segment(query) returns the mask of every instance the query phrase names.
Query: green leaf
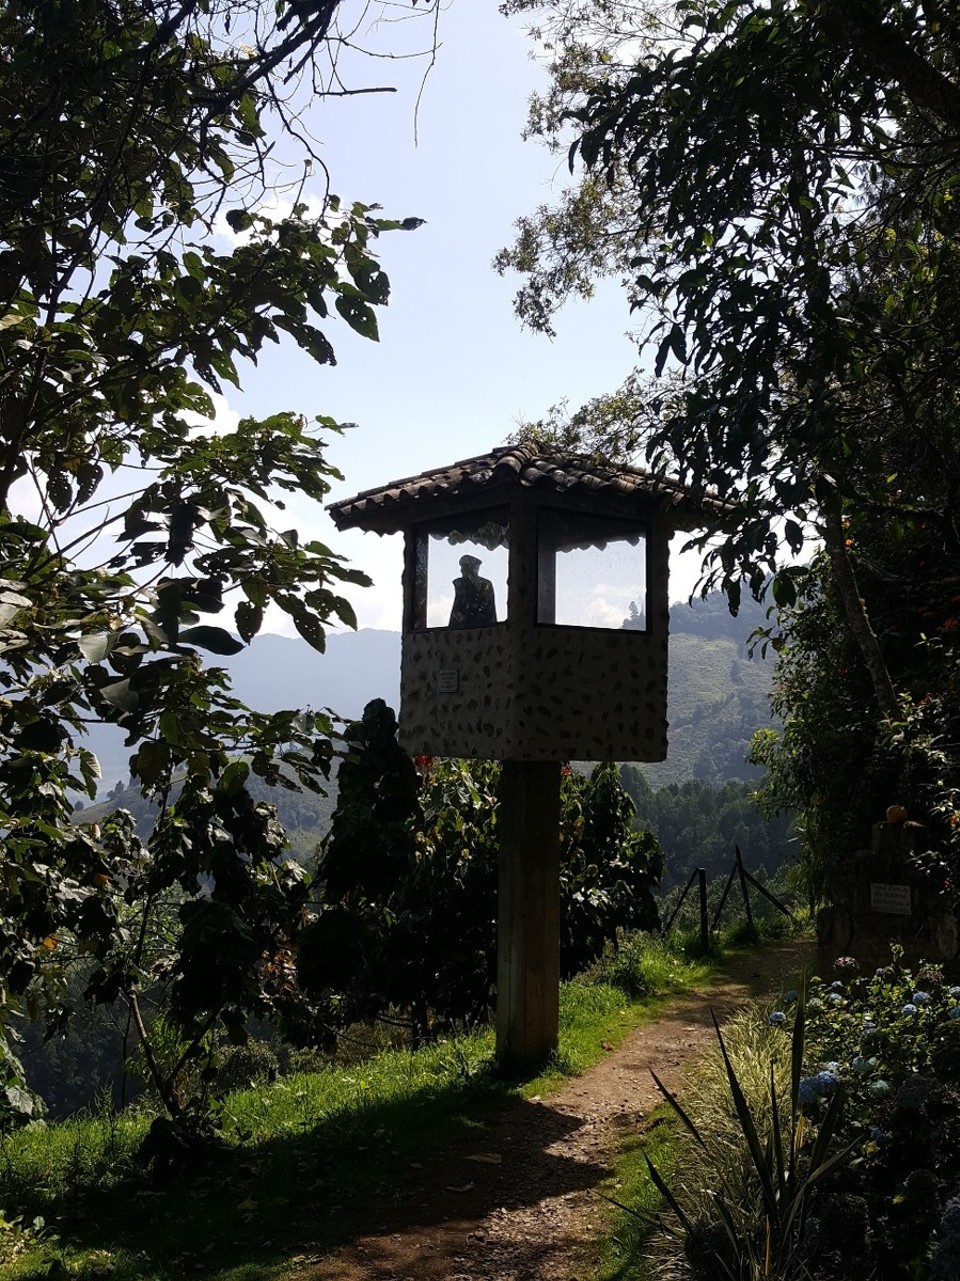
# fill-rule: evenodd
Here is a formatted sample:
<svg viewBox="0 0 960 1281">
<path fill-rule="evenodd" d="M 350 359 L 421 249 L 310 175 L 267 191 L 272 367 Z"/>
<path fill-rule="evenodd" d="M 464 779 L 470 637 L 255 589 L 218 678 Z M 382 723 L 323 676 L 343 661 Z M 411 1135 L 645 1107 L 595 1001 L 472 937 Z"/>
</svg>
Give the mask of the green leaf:
<svg viewBox="0 0 960 1281">
<path fill-rule="evenodd" d="M 249 643 L 259 632 L 263 621 L 263 608 L 246 601 L 240 601 L 236 607 L 235 616 L 237 630 L 242 640 Z"/>
<path fill-rule="evenodd" d="M 88 633 L 79 638 L 78 645 L 80 651 L 87 660 L 92 663 L 99 663 L 112 651 L 117 641 L 119 634 L 115 632 Z"/>
<path fill-rule="evenodd" d="M 371 307 L 361 299 L 351 296 L 339 295 L 335 301 L 336 310 L 347 322 L 354 331 L 373 341 L 379 341 L 378 325 L 375 313 Z"/>
<path fill-rule="evenodd" d="M 226 215 L 226 219 L 232 230 L 236 233 L 241 233 L 253 226 L 254 221 L 252 217 L 246 210 L 240 209 L 232 209 L 227 211 Z"/>
<path fill-rule="evenodd" d="M 132 689 L 129 677 L 125 679 L 102 686 L 99 691 L 100 695 L 109 703 L 123 712 L 130 712 L 136 710 L 140 704 L 139 695 Z"/>
<path fill-rule="evenodd" d="M 796 604 L 796 586 L 791 576 L 785 572 L 780 572 L 772 578 L 771 587 L 774 600 L 778 607 L 787 608 Z"/>
<path fill-rule="evenodd" d="M 224 629 L 209 625 L 202 624 L 179 631 L 178 643 L 185 643 L 197 645 L 214 653 L 225 655 L 239 654 L 245 647 L 242 641 L 237 639 Z"/>
<path fill-rule="evenodd" d="M 250 767 L 246 761 L 238 760 L 230 763 L 221 776 L 218 785 L 218 789 L 231 796 L 236 796 L 242 791 L 246 784 L 250 773 Z"/>
<path fill-rule="evenodd" d="M 46 753 L 58 753 L 67 736 L 66 728 L 57 720 L 44 718 L 30 722 L 22 728 L 15 738 L 16 748 L 20 751 L 34 751 Z"/>
<path fill-rule="evenodd" d="M 141 744 L 131 762 L 131 771 L 134 776 L 139 778 L 145 786 L 153 786 L 166 776 L 170 766 L 170 753 L 169 746 L 161 740 L 149 740 Z"/>
<path fill-rule="evenodd" d="M 293 614 L 293 621 L 297 631 L 314 649 L 321 653 L 325 652 L 326 644 L 326 636 L 324 628 L 319 619 L 304 611 L 298 611 Z"/>
</svg>

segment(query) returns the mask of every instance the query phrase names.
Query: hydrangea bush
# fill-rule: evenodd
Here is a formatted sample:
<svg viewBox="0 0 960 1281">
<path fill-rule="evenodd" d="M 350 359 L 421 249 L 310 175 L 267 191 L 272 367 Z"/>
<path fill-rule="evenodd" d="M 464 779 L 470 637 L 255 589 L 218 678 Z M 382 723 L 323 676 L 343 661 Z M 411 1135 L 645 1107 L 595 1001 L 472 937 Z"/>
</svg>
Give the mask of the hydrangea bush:
<svg viewBox="0 0 960 1281">
<path fill-rule="evenodd" d="M 903 965 L 902 953 L 894 949 L 891 963 L 864 975 L 853 958 L 839 958 L 835 981 L 811 980 L 806 993 L 804 1071 L 799 1083 L 799 1105 L 815 1127 L 837 1091 L 846 1099 L 842 1127 L 845 1139 L 859 1142 L 857 1154 L 821 1202 L 820 1216 L 815 1225 L 823 1274 L 847 1281 L 877 1277 L 889 1281 L 960 1278 L 960 987 L 945 980 L 939 966 L 922 965 L 914 971 Z M 772 1012 L 770 1023 L 791 1032 L 790 1007 L 803 998 L 794 992 L 784 995 L 784 1009 Z"/>
</svg>

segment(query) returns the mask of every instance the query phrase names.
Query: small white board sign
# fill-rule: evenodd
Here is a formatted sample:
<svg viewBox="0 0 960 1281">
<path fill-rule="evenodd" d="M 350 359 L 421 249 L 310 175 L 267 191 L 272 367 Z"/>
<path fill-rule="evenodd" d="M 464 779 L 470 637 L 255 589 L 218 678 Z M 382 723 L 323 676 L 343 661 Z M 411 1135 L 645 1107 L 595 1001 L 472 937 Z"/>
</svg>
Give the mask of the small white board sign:
<svg viewBox="0 0 960 1281">
<path fill-rule="evenodd" d="M 911 912 L 911 890 L 909 885 L 886 883 L 870 883 L 870 889 L 871 909 L 876 912 L 909 916 Z"/>
</svg>

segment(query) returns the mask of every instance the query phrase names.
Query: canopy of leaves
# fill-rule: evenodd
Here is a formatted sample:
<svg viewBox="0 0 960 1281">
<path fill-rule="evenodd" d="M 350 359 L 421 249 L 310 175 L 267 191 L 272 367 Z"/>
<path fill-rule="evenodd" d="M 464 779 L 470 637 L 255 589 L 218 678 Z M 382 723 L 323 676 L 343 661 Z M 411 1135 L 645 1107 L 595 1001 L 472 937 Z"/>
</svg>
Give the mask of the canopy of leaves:
<svg viewBox="0 0 960 1281">
<path fill-rule="evenodd" d="M 569 420 L 562 412 L 544 425 L 609 450 L 643 447 L 657 468 L 675 470 L 694 487 L 712 487 L 740 503 L 736 526 L 709 554 L 710 581 L 724 586 L 735 605 L 743 575 L 757 592 L 771 572 L 779 604 L 796 594 L 780 548 L 800 549 L 809 531 L 827 537 L 843 555 L 834 517 L 851 504 L 910 521 L 919 510 L 938 521 L 944 541 L 956 548 L 958 336 L 952 318 L 959 284 L 954 190 L 960 167 L 960 91 L 955 82 L 960 26 L 950 6 L 907 0 L 831 5 L 808 0 L 684 0 L 665 6 L 513 3 L 510 11 L 547 10 L 538 32 L 552 58 L 552 87 L 532 108 L 531 131 L 555 147 L 567 147 L 579 184 L 558 205 L 522 221 L 517 242 L 498 262 L 526 275 L 516 303 L 522 319 L 543 329 L 569 293 L 586 291 L 599 271 L 619 275 L 641 323 L 642 373 Z M 923 466 L 919 484 L 890 429 Z"/>
<path fill-rule="evenodd" d="M 863 567 L 859 576 L 901 696 L 901 711 L 893 723 L 877 722 L 870 686 L 845 623 L 834 583 L 823 556 L 814 561 L 814 573 L 797 606 L 784 617 L 784 642 L 777 662 L 773 702 L 784 722 L 783 731 L 765 731 L 756 736 L 752 757 L 768 771 L 759 795 L 767 811 L 796 808 L 804 837 L 804 868 L 818 897 L 846 872 L 853 855 L 869 846 L 869 832 L 891 804 L 904 805 L 911 817 L 925 825 L 916 835 L 922 863 L 942 891 L 955 901 L 960 880 L 960 790 L 957 786 L 960 694 L 960 571 L 956 558 L 944 555 L 937 530 L 917 530 L 905 539 L 887 522 L 863 518 L 846 525 L 847 536 Z"/>
<path fill-rule="evenodd" d="M 252 714 L 230 695 L 224 673 L 201 657 L 234 653 L 259 632 L 268 606 L 279 608 L 318 651 L 328 622 L 355 623 L 341 586 L 366 581 L 328 548 L 274 524 L 285 490 L 322 502 L 333 476 L 320 434 L 289 408 L 223 433 L 188 425 L 213 411 L 210 393 L 239 383 L 241 365 L 286 336 L 322 365 L 335 362 L 329 330 L 335 322 L 373 340 L 390 285 L 372 250 L 379 234 L 402 225 L 361 204 L 344 204 L 321 183 L 319 213 L 309 214 L 302 182 L 267 215 L 278 139 L 306 181 L 314 157 L 297 115 L 309 95 L 347 91 L 335 65 L 351 29 L 338 27 L 339 0 L 313 5 L 150 0 L 10 0 L 0 8 L 0 806 L 0 980 L 7 1010 L 60 1012 L 58 990 L 66 968 L 79 952 L 96 959 L 87 994 L 105 1002 L 123 994 L 140 1029 L 137 992 L 166 978 L 188 1053 L 219 1023 L 241 1037 L 247 1013 L 275 1011 L 288 997 L 280 958 L 303 905 L 302 876 L 283 863 L 284 837 L 270 806 L 252 800 L 249 776 L 318 789 L 332 753 L 326 718 Z M 132 776 L 161 806 L 155 829 L 143 842 L 123 815 L 81 828 L 69 821 L 76 792 L 94 793 L 98 762 L 83 746 L 84 725 L 111 721 L 125 730 Z M 171 894 L 180 905 L 159 948 L 150 912 Z M 235 243 L 212 237 L 229 226 Z"/>
</svg>

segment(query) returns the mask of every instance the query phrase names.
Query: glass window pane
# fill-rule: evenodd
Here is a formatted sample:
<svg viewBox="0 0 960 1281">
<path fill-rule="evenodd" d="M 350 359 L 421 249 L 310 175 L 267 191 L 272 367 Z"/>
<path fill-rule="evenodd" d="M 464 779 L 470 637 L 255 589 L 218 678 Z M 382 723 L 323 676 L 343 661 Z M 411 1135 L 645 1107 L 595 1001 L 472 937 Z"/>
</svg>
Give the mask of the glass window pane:
<svg viewBox="0 0 960 1281">
<path fill-rule="evenodd" d="M 538 622 L 591 628 L 647 630 L 647 565 L 645 528 L 622 520 L 572 514 L 544 513 L 540 521 L 538 600 Z"/>
<path fill-rule="evenodd" d="M 426 627 L 466 628 L 490 626 L 506 619 L 508 559 L 506 519 L 484 516 L 472 525 L 467 524 L 468 518 L 461 518 L 456 529 L 432 529 L 421 545 L 426 545 L 427 561 Z"/>
</svg>

